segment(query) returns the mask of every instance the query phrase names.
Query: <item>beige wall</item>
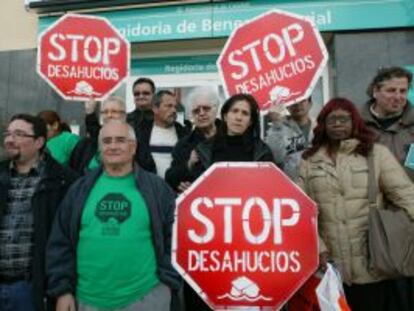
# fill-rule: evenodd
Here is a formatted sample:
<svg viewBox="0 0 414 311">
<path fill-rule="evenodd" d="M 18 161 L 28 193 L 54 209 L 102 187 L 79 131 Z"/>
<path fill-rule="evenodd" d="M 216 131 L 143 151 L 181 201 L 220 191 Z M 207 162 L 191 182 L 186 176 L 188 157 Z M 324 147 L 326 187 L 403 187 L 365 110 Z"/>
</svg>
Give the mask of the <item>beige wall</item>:
<svg viewBox="0 0 414 311">
<path fill-rule="evenodd" d="M 24 5 L 24 0 L 0 0 L 0 51 L 5 51 L 27 49 L 31 49 L 36 47 L 37 23 L 37 15 L 33 12 L 26 12 Z"/>
</svg>

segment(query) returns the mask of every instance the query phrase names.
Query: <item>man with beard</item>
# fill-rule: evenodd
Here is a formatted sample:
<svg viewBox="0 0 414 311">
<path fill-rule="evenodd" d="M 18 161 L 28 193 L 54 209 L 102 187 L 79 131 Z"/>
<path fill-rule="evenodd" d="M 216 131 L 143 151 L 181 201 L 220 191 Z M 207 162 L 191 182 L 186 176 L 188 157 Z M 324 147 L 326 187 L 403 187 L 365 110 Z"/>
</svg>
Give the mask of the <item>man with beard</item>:
<svg viewBox="0 0 414 311">
<path fill-rule="evenodd" d="M 76 175 L 56 162 L 49 154 L 44 152 L 47 138 L 47 128 L 45 122 L 40 118 L 25 114 L 20 114 L 13 116 L 3 136 L 6 153 L 9 159 L 0 163 L 0 309 L 6 308 L 16 311 L 26 311 L 52 309 L 52 302 L 46 298 L 44 285 L 46 281 L 45 270 L 45 250 L 50 228 L 56 209 L 72 182 L 76 179 Z"/>
<path fill-rule="evenodd" d="M 136 133 L 139 146 L 138 153 L 138 163 L 149 171 L 156 173 L 161 177 L 164 178 L 166 170 L 169 168 L 172 160 L 171 152 L 178 140 L 187 134 L 186 129 L 176 121 L 177 113 L 176 113 L 178 104 L 177 100 L 172 92 L 164 90 L 157 92 L 153 99 L 152 106 L 154 117 L 154 121 L 144 122 Z"/>
</svg>

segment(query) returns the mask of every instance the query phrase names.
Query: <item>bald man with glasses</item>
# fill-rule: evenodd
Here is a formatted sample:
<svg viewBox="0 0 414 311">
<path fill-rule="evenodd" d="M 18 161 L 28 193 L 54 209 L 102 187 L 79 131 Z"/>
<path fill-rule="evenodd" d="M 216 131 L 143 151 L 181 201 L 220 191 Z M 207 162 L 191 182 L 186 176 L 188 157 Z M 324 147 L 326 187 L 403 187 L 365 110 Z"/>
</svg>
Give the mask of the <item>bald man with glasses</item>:
<svg viewBox="0 0 414 311">
<path fill-rule="evenodd" d="M 134 155 L 137 149 L 137 142 L 134 131 L 130 125 L 121 120 L 112 120 L 102 126 L 99 136 L 99 147 L 101 152 L 103 166 L 85 175 L 70 190 L 61 205 L 53 227 L 48 247 L 48 293 L 57 299 L 57 311 L 76 311 L 87 311 L 111 310 L 128 311 L 169 311 L 172 293 L 180 288 L 181 280 L 178 274 L 171 265 L 171 232 L 174 219 L 175 194 L 161 178 L 142 169 L 134 164 Z"/>
</svg>

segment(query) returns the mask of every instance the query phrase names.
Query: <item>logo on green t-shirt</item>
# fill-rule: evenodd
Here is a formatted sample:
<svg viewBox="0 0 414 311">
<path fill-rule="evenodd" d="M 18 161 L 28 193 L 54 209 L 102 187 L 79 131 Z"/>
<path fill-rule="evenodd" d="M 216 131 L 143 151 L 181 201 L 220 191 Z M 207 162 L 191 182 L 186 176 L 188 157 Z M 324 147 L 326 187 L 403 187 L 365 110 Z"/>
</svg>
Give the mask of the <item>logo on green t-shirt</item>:
<svg viewBox="0 0 414 311">
<path fill-rule="evenodd" d="M 102 198 L 97 204 L 95 212 L 95 216 L 100 220 L 103 225 L 102 228 L 102 235 L 119 235 L 120 231 L 120 225 L 125 221 L 131 216 L 131 203 L 123 194 L 117 193 L 109 193 Z"/>
</svg>

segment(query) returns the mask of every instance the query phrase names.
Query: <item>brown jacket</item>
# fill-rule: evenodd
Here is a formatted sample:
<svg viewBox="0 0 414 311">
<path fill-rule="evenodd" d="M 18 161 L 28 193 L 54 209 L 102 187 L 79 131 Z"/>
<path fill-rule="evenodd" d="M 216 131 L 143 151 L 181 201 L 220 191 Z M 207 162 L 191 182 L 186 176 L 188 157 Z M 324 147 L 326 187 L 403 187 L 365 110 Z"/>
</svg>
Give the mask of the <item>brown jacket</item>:
<svg viewBox="0 0 414 311">
<path fill-rule="evenodd" d="M 366 157 L 353 153 L 359 141 L 355 139 L 350 139 L 342 142 L 336 160 L 336 164 L 328 157 L 324 148 L 322 148 L 309 158 L 302 161 L 300 168 L 300 177 L 298 183 L 311 198 L 317 203 L 319 211 L 318 221 L 319 233 L 322 240 L 320 252 L 327 250 L 341 272 L 345 282 L 350 283 L 363 284 L 378 281 L 385 277 L 368 270 L 367 239 L 369 204 L 368 201 L 368 167 Z M 374 164 L 376 172 L 376 178 L 382 193 L 378 193 L 377 201 L 380 207 L 383 200 L 382 192 L 386 194 L 387 198 L 397 206 L 406 209 L 414 220 L 414 186 L 394 157 L 387 148 L 379 144 L 374 144 Z"/>
<path fill-rule="evenodd" d="M 377 134 L 376 142 L 380 143 L 388 147 L 389 149 L 401 164 L 404 165 L 405 159 L 411 143 L 414 143 L 414 109 L 409 102 L 403 112 L 401 119 L 386 129 L 382 128 L 372 114 L 370 108 L 373 103 L 369 101 L 361 108 L 361 115 L 368 127 Z M 414 181 L 414 170 L 404 167 L 411 180 Z"/>
</svg>

